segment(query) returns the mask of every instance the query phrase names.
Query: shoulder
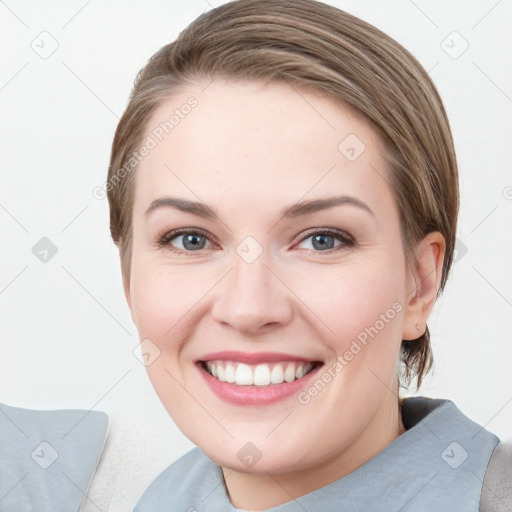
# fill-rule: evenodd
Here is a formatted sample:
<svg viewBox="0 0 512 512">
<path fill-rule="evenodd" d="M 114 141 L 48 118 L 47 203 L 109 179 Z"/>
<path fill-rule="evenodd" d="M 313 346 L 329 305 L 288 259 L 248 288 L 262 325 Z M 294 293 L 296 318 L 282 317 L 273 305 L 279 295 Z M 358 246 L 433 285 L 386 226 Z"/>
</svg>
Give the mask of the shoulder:
<svg viewBox="0 0 512 512">
<path fill-rule="evenodd" d="M 167 468 L 153 481 L 140 498 L 133 512 L 155 511 L 155 507 L 160 507 L 164 504 L 178 507 L 185 503 L 203 486 L 219 480 L 220 469 L 209 459 L 204 454 L 197 446 L 178 459 Z M 168 502 L 172 499 L 172 503 Z"/>
<path fill-rule="evenodd" d="M 508 512 L 512 510 L 512 442 L 500 442 L 494 450 L 488 465 L 483 482 L 480 506 L 480 512 Z"/>
</svg>

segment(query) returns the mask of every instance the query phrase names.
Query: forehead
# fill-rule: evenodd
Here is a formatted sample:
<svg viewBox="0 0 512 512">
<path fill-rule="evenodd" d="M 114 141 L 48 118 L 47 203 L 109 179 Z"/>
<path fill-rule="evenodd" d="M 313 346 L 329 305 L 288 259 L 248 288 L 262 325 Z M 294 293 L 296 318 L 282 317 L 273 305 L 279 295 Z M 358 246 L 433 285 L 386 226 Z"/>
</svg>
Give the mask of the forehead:
<svg viewBox="0 0 512 512">
<path fill-rule="evenodd" d="M 231 81 L 218 79 L 210 83 L 196 83 L 177 93 L 159 105 L 146 126 L 144 140 L 151 141 L 152 148 L 139 164 L 136 180 L 136 202 L 142 206 L 167 193 L 196 200 L 200 197 L 210 204 L 220 205 L 225 198 L 236 199 L 242 196 L 248 201 L 297 201 L 307 194 L 309 199 L 335 193 L 356 193 L 371 201 L 390 193 L 382 142 L 366 121 L 338 102 L 310 91 L 306 92 L 281 82 Z"/>
</svg>

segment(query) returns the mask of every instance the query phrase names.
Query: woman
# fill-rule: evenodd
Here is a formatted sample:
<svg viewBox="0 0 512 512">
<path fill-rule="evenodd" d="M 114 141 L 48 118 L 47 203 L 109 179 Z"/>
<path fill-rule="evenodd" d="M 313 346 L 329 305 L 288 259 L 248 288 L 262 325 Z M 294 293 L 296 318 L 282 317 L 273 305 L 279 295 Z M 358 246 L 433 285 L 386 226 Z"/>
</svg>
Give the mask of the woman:
<svg viewBox="0 0 512 512">
<path fill-rule="evenodd" d="M 107 185 L 113 240 L 119 245 L 126 297 L 143 346 L 149 377 L 164 406 L 185 435 L 198 446 L 163 472 L 140 499 L 135 511 L 172 510 L 319 510 L 479 510 L 486 471 L 500 439 L 465 416 L 451 401 L 421 397 L 401 399 L 398 392 L 416 377 L 418 388 L 432 363 L 427 320 L 439 293 L 443 290 L 453 261 L 458 205 L 457 165 L 449 125 L 440 97 L 425 70 L 404 48 L 374 27 L 335 8 L 314 1 L 242 0 L 221 6 L 199 17 L 173 42 L 156 53 L 140 73 L 114 139 Z"/>
</svg>

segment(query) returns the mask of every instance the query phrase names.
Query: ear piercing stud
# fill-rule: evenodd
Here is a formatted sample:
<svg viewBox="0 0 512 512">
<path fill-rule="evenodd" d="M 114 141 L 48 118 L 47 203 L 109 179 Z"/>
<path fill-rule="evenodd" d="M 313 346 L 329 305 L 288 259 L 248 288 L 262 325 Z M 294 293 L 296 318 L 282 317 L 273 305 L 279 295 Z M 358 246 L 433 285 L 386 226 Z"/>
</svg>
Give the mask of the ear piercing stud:
<svg viewBox="0 0 512 512">
<path fill-rule="evenodd" d="M 416 330 L 420 331 L 421 329 L 419 323 L 415 323 L 417 324 L 415 326 Z"/>
</svg>

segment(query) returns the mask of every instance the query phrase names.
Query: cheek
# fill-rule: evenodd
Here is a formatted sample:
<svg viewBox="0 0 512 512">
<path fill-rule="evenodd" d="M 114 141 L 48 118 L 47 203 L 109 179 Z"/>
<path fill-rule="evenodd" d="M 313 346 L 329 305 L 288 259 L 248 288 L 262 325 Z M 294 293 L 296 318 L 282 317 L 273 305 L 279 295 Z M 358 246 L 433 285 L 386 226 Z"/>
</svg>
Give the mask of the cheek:
<svg viewBox="0 0 512 512">
<path fill-rule="evenodd" d="M 325 369 L 330 374 L 325 376 L 333 384 L 323 396 L 322 401 L 328 402 L 333 409 L 354 400 L 352 406 L 356 412 L 362 405 L 357 401 L 366 396 L 365 400 L 376 399 L 387 389 L 384 383 L 391 387 L 396 371 L 396 364 L 402 339 L 404 279 L 400 272 L 400 259 L 382 254 L 370 261 L 351 265 L 319 269 L 295 283 L 295 290 L 314 315 L 310 317 L 325 348 L 329 349 L 331 356 Z"/>
<path fill-rule="evenodd" d="M 352 339 L 364 337 L 365 329 L 377 325 L 377 329 L 389 332 L 391 324 L 395 324 L 398 332 L 398 322 L 386 322 L 385 329 L 381 328 L 381 315 L 385 315 L 387 319 L 396 312 L 396 303 L 402 304 L 405 284 L 397 271 L 392 271 L 392 266 L 384 264 L 387 259 L 383 256 L 362 264 L 316 265 L 302 271 L 292 266 L 276 269 L 293 292 L 292 294 L 283 289 L 282 300 L 297 301 L 297 312 L 312 325 L 316 325 L 319 337 L 338 352 L 346 350 Z M 194 265 L 170 266 L 150 261 L 141 261 L 133 267 L 131 287 L 132 311 L 141 339 L 149 338 L 163 350 L 171 350 L 180 344 L 181 333 L 201 308 L 210 303 L 215 292 L 206 297 L 216 280 L 209 269 Z M 401 267 L 397 261 L 395 268 Z M 392 314 L 386 314 L 390 309 Z"/>
<path fill-rule="evenodd" d="M 133 317 L 141 340 L 149 340 L 158 348 L 152 350 L 159 355 L 145 368 L 154 388 L 170 415 L 174 418 L 186 422 L 186 414 L 191 414 L 194 403 L 181 384 L 184 380 L 183 369 L 180 364 L 180 357 L 197 322 L 198 303 L 207 290 L 202 290 L 209 280 L 204 278 L 192 281 L 187 270 L 174 269 L 147 261 L 137 266 L 138 270 L 132 272 L 131 288 Z M 201 416 L 204 411 L 194 409 L 193 414 Z"/>
<path fill-rule="evenodd" d="M 371 411 L 375 411 L 384 396 L 393 385 L 396 374 L 396 365 L 402 338 L 404 278 L 400 276 L 400 259 L 396 260 L 396 267 L 386 264 L 386 256 L 382 255 L 377 262 L 340 267 L 337 273 L 331 268 L 303 280 L 297 293 L 315 314 L 315 324 L 325 347 L 330 349 L 331 357 L 321 375 L 299 395 L 299 402 L 306 406 L 303 414 L 320 414 L 327 409 L 332 425 L 338 426 L 323 430 L 326 436 L 336 437 L 336 430 L 342 423 L 348 434 L 365 424 Z M 344 419 L 339 417 L 339 411 L 351 411 Z"/>
<path fill-rule="evenodd" d="M 394 330 L 399 331 L 399 322 L 394 321 L 403 307 L 403 299 L 405 282 L 398 269 L 401 265 L 397 262 L 394 270 L 392 265 L 385 264 L 387 258 L 383 256 L 364 263 L 319 267 L 297 279 L 290 274 L 288 282 L 294 282 L 291 286 L 298 297 L 302 298 L 325 337 L 335 348 L 344 349 L 347 342 L 356 337 L 366 329 L 377 324 L 377 329 L 389 331 L 392 323 Z"/>
<path fill-rule="evenodd" d="M 131 295 L 134 319 L 141 338 L 149 338 L 163 350 L 165 343 L 170 343 L 173 338 L 172 334 L 179 331 L 178 326 L 181 321 L 194 306 L 200 297 L 198 284 L 202 281 L 186 279 L 187 273 L 175 269 L 171 271 L 160 265 L 156 265 L 150 262 L 138 266 L 138 270 L 132 272 Z"/>
</svg>

